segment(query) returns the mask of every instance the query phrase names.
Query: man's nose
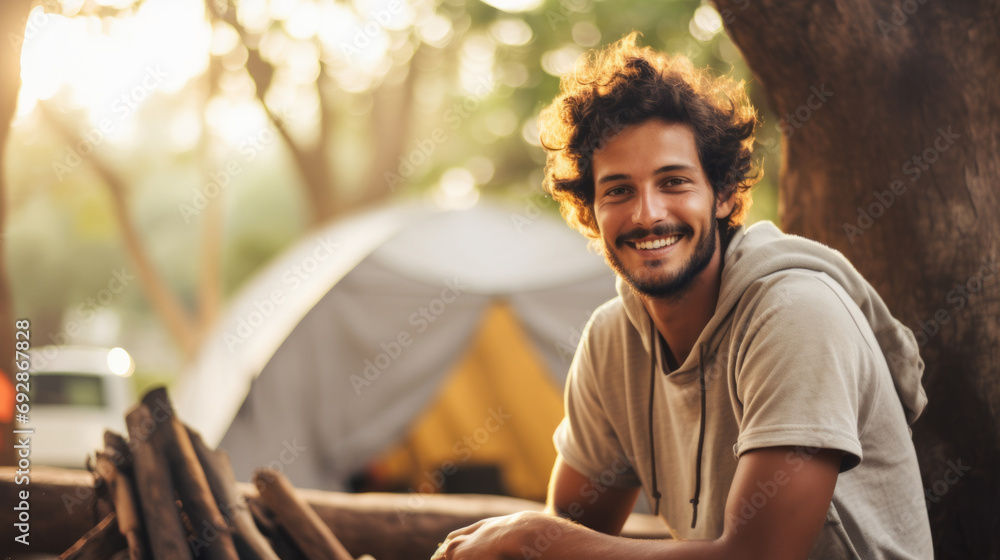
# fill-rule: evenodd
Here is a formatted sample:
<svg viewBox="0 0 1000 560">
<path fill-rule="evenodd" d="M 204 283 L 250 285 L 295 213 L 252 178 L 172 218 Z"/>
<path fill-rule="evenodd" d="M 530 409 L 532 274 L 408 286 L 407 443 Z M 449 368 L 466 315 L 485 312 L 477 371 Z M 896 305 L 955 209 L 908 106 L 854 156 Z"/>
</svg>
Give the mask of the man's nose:
<svg viewBox="0 0 1000 560">
<path fill-rule="evenodd" d="M 635 205 L 632 219 L 635 224 L 650 230 L 653 225 L 666 219 L 668 213 L 666 205 L 658 190 L 654 188 L 640 188 L 635 199 Z"/>
</svg>

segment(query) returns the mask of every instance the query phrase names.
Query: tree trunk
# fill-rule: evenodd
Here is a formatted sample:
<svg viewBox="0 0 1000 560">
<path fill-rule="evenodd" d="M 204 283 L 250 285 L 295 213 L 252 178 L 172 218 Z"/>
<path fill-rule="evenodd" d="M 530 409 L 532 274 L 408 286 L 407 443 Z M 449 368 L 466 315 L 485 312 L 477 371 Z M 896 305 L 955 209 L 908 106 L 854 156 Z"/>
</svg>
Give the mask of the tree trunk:
<svg viewBox="0 0 1000 560">
<path fill-rule="evenodd" d="M 27 20 L 32 4 L 32 0 L 9 0 L 0 3 L 0 38 L 5 44 L 0 50 L 0 372 L 7 377 L 0 380 L 0 384 L 9 384 L 8 390 L 0 390 L 0 395 L 14 389 L 14 308 L 8 279 L 5 254 L 6 250 L 5 228 L 7 208 L 6 157 L 5 159 L 6 143 L 15 111 L 20 87 L 21 52 L 26 30 Z M 0 465 L 13 465 L 15 458 L 12 439 L 13 414 L 12 403 L 0 403 Z M 6 414 L 9 409 L 11 418 Z"/>
<path fill-rule="evenodd" d="M 370 127 L 373 131 L 370 143 L 371 151 L 374 156 L 363 181 L 361 192 L 353 197 L 341 196 L 338 202 L 338 216 L 389 198 L 395 191 L 395 187 L 386 178 L 386 172 L 394 173 L 398 171 L 400 158 L 411 142 L 411 118 L 413 110 L 415 86 L 420 66 L 418 58 L 424 54 L 426 47 L 419 46 L 407 65 L 394 67 L 390 72 L 405 73 L 405 77 L 392 84 L 385 83 L 371 93 L 374 97 L 373 109 L 369 119 Z"/>
<path fill-rule="evenodd" d="M 784 135 L 779 210 L 784 230 L 818 240 L 843 252 L 876 288 L 899 319 L 915 332 L 925 364 L 924 382 L 930 404 L 913 428 L 938 558 L 996 558 L 1000 553 L 1000 487 L 996 470 L 1000 462 L 1000 322 L 1000 266 L 1000 207 L 996 193 L 1000 175 L 1000 8 L 995 2 L 908 0 L 902 2 L 774 0 L 714 0 L 730 35 L 765 88 Z"/>
</svg>

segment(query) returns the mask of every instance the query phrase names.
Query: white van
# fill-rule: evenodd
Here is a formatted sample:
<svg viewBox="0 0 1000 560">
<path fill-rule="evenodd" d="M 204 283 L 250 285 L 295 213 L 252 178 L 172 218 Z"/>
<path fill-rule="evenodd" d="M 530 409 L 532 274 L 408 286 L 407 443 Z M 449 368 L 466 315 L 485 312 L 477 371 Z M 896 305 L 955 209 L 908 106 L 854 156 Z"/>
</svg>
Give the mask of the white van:
<svg viewBox="0 0 1000 560">
<path fill-rule="evenodd" d="M 87 456 L 103 447 L 103 433 L 107 428 L 125 435 L 125 413 L 135 400 L 130 376 L 134 370 L 134 362 L 124 349 L 75 346 L 47 346 L 31 349 L 30 406 L 29 422 L 24 427 L 35 429 L 31 439 L 31 460 L 33 465 L 45 465 L 84 469 Z"/>
</svg>

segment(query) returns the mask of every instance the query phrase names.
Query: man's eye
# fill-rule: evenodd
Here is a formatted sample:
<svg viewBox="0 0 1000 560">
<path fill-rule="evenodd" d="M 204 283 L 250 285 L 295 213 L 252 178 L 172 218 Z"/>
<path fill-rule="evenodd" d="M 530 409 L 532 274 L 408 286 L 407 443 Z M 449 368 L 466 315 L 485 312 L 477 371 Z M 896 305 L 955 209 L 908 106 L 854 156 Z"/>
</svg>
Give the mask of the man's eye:
<svg viewBox="0 0 1000 560">
<path fill-rule="evenodd" d="M 676 186 L 684 184 L 688 181 L 685 178 L 675 177 L 667 180 L 665 183 L 666 186 Z"/>
<path fill-rule="evenodd" d="M 615 187 L 610 189 L 606 192 L 606 196 L 615 196 L 623 194 L 627 191 L 625 187 Z"/>
</svg>

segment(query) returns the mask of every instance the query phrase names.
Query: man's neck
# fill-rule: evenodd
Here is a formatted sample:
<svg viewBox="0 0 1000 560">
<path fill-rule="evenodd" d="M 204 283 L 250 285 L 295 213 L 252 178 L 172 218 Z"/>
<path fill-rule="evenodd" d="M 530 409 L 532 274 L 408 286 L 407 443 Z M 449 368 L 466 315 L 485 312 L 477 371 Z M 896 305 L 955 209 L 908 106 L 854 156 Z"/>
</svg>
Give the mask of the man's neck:
<svg viewBox="0 0 1000 560">
<path fill-rule="evenodd" d="M 692 350 L 696 341 L 714 314 L 721 286 L 722 258 L 722 250 L 717 250 L 712 259 L 703 271 L 691 281 L 690 287 L 677 297 L 660 299 L 640 296 L 647 311 L 650 315 L 658 332 L 665 340 L 678 365 L 683 364 Z"/>
</svg>

